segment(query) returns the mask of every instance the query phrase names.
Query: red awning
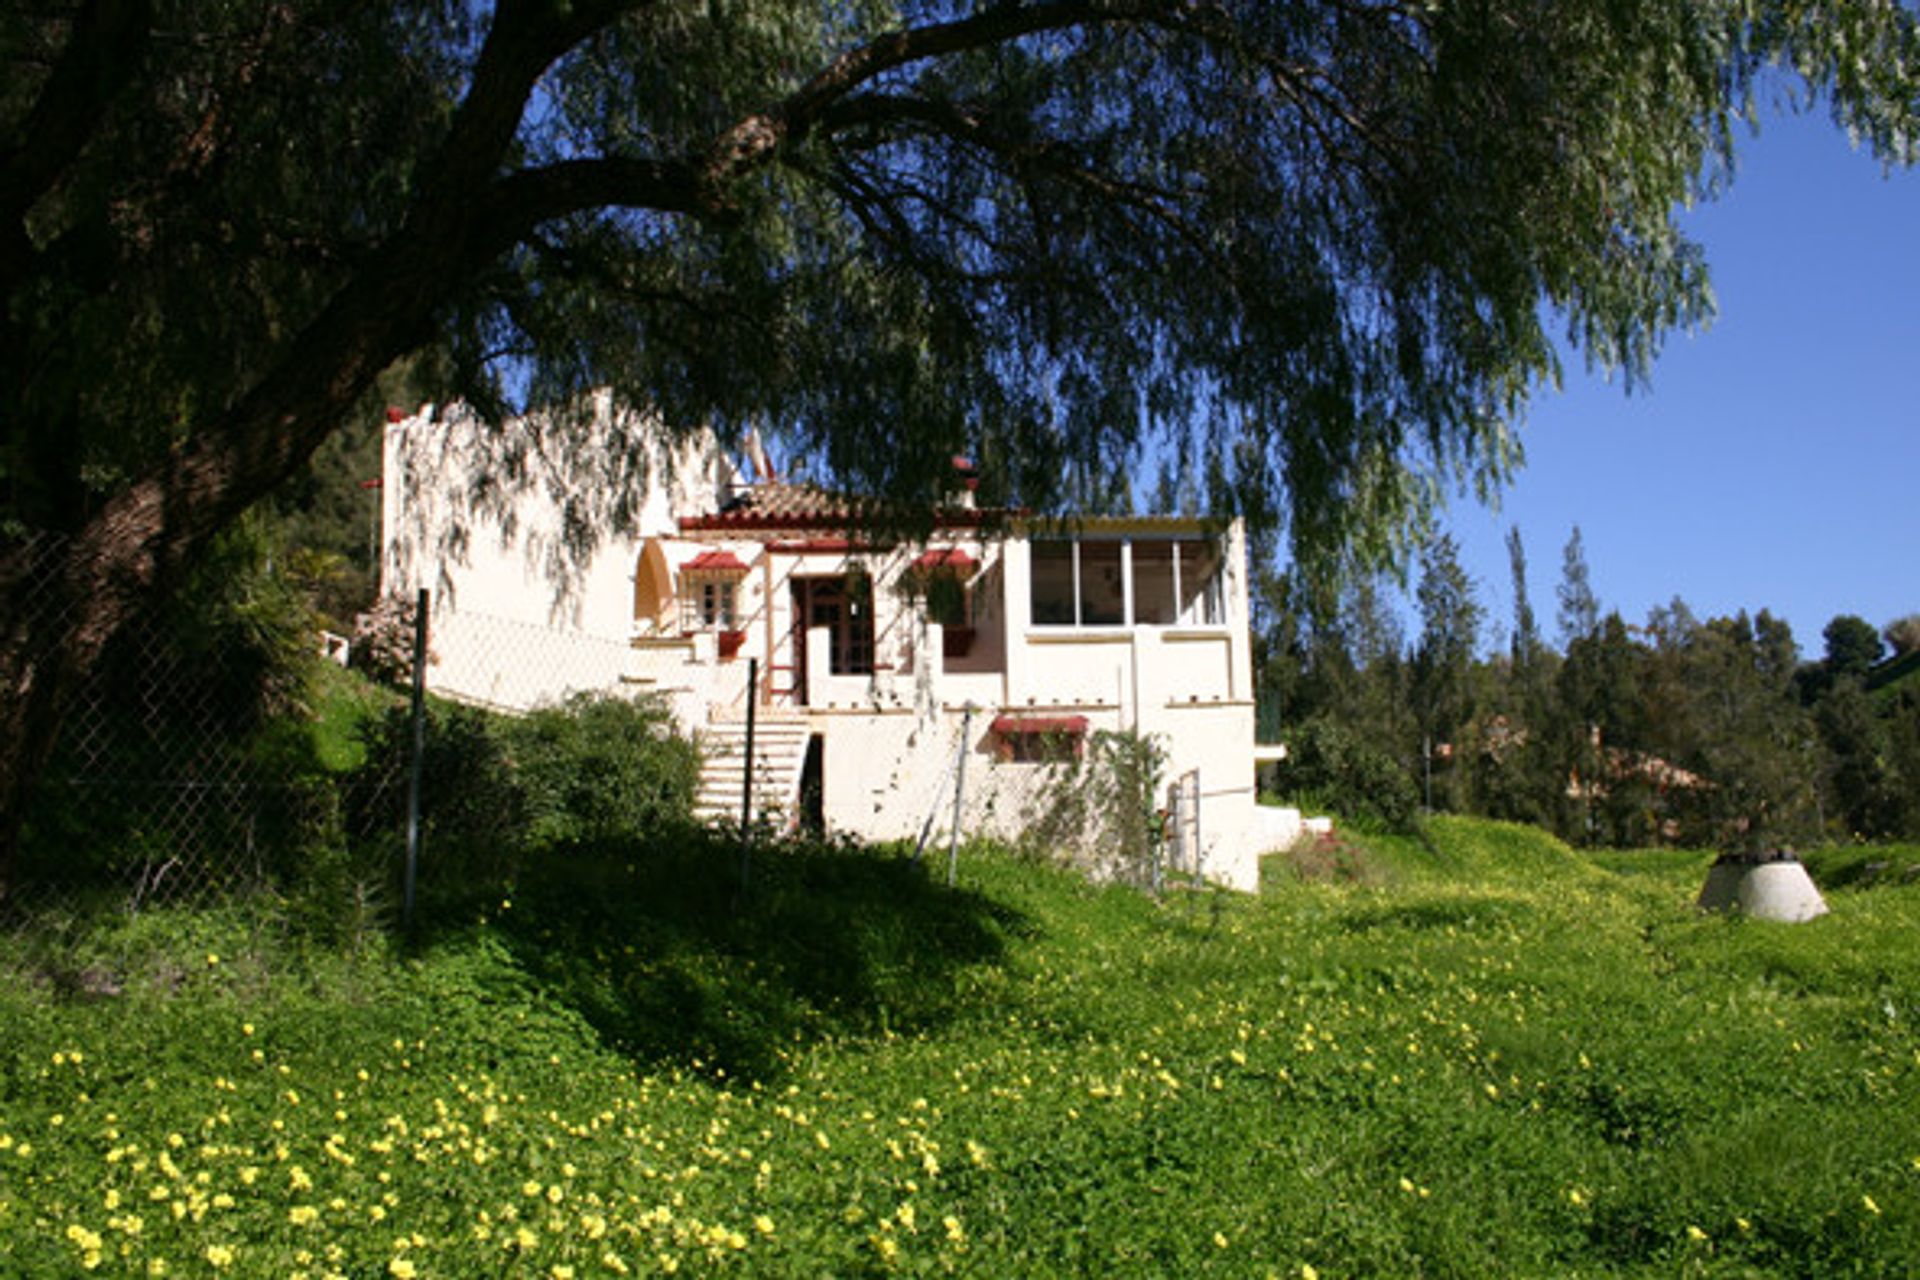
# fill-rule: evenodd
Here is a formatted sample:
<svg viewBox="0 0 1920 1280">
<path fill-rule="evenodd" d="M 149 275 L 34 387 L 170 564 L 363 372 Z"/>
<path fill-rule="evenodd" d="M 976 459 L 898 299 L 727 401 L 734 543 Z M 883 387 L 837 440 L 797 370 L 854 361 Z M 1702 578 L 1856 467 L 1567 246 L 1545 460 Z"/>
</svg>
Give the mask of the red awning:
<svg viewBox="0 0 1920 1280">
<path fill-rule="evenodd" d="M 1084 735 L 1090 726 L 1087 717 L 1080 715 L 1058 716 L 1027 716 L 1004 714 L 996 717 L 991 726 L 993 732 L 1003 736 L 1026 735 Z"/>
<path fill-rule="evenodd" d="M 745 574 L 749 567 L 728 550 L 708 550 L 700 553 L 682 567 L 682 573 L 737 573 Z"/>
<path fill-rule="evenodd" d="M 925 551 L 913 562 L 912 569 L 923 573 L 939 570 L 948 570 L 960 575 L 972 574 L 978 563 L 964 550 L 959 548 L 944 548 Z"/>
</svg>

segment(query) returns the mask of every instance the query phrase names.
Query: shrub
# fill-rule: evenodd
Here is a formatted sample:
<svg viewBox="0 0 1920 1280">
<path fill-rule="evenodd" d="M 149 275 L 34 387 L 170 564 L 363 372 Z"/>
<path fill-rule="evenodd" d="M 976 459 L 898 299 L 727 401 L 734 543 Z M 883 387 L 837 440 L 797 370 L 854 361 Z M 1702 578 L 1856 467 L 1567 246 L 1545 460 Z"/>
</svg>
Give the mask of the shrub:
<svg viewBox="0 0 1920 1280">
<path fill-rule="evenodd" d="M 1294 793 L 1312 793 L 1323 805 L 1349 817 L 1371 818 L 1398 830 L 1410 828 L 1418 811 L 1418 787 L 1413 777 L 1391 756 L 1330 719 L 1318 718 L 1302 723 L 1293 734 L 1283 780 Z"/>
<path fill-rule="evenodd" d="M 690 741 L 674 733 L 670 715 L 653 701 L 633 701 L 597 694 L 576 694 L 559 706 L 542 709 L 506 726 L 505 735 L 524 812 L 525 836 L 532 847 L 544 849 L 632 836 L 689 821 L 697 780 L 698 756 Z"/>
<path fill-rule="evenodd" d="M 511 876 L 525 812 L 503 740 L 501 717 L 469 707 L 430 698 L 425 704 L 420 763 L 421 887 L 483 891 Z M 409 705 L 400 702 L 367 727 L 365 758 L 347 784 L 348 801 L 357 808 L 348 819 L 354 829 L 383 835 L 366 843 L 356 869 L 342 868 L 337 886 L 343 893 L 368 874 L 398 884 L 405 838 L 412 728 Z"/>
<path fill-rule="evenodd" d="M 1047 782 L 1028 816 L 1021 843 L 1026 852 L 1062 857 L 1099 878 L 1158 887 L 1166 821 L 1159 806 L 1166 751 L 1155 738 L 1132 731 L 1099 731 L 1091 735 L 1084 752 L 1053 763 Z"/>
<path fill-rule="evenodd" d="M 352 666 L 380 683 L 404 684 L 411 678 L 416 627 L 417 601 L 389 594 L 355 619 L 350 652 Z M 429 651 L 428 662 L 434 658 Z"/>
<path fill-rule="evenodd" d="M 630 842 L 688 820 L 697 777 L 697 756 L 690 742 L 674 733 L 668 714 L 657 704 L 582 693 L 561 704 L 515 718 L 430 698 L 426 705 L 421 766 L 421 894 L 436 898 L 486 896 L 516 879 L 529 856 L 611 841 Z M 350 796 L 370 798 L 381 811 L 350 816 L 356 829 L 390 832 L 370 866 L 400 867 L 412 732 L 409 707 L 399 704 L 374 724 Z M 360 884 L 362 875 L 342 881 L 342 890 Z"/>
</svg>

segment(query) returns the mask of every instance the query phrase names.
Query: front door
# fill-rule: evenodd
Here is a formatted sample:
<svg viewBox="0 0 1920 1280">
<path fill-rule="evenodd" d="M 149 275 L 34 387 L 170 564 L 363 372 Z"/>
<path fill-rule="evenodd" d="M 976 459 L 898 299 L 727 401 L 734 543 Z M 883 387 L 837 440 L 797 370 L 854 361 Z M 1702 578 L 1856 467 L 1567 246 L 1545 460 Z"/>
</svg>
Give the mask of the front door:
<svg viewBox="0 0 1920 1280">
<path fill-rule="evenodd" d="M 796 577 L 791 580 L 792 600 L 790 646 L 793 657 L 793 697 L 796 705 L 807 705 L 808 664 L 806 634 L 811 627 L 828 628 L 830 675 L 858 675 L 871 673 L 873 656 L 873 618 L 867 580 L 840 576 L 826 577 Z"/>
</svg>

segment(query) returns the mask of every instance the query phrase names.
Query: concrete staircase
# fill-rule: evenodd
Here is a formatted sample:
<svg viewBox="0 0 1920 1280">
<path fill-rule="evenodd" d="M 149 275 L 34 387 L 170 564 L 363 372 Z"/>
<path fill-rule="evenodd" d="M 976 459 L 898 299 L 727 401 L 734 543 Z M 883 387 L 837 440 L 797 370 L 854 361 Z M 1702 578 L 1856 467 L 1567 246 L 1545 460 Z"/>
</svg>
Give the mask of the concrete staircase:
<svg viewBox="0 0 1920 1280">
<path fill-rule="evenodd" d="M 777 828 L 790 827 L 797 818 L 800 780 L 810 730 L 803 720 L 762 717 L 755 724 L 752 767 L 754 820 L 769 816 Z M 724 821 L 739 822 L 746 771 L 746 725 L 743 721 L 711 724 L 699 730 L 696 737 L 703 758 L 693 812 L 700 821 L 711 824 Z"/>
</svg>

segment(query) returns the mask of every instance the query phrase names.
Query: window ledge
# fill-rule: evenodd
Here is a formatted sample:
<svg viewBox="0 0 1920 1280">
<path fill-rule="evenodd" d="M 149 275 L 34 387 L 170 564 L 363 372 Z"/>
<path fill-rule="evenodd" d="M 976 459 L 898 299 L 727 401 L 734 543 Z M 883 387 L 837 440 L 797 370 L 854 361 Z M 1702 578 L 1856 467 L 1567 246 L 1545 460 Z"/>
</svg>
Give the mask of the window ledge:
<svg viewBox="0 0 1920 1280">
<path fill-rule="evenodd" d="M 1135 629 L 1123 626 L 1078 627 L 1067 625 L 1036 624 L 1028 629 L 1026 636 L 1028 642 L 1038 644 L 1077 644 L 1130 643 L 1133 639 Z"/>
</svg>

